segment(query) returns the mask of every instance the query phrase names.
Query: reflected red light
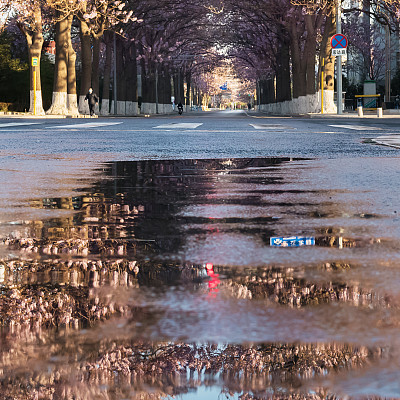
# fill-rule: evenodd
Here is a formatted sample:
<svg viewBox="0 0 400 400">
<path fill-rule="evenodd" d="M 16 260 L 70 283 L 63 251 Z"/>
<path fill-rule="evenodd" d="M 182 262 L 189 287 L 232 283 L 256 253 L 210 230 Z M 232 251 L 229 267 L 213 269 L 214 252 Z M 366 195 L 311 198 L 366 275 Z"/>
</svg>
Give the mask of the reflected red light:
<svg viewBox="0 0 400 400">
<path fill-rule="evenodd" d="M 209 289 L 215 291 L 213 292 L 217 292 L 218 291 L 217 286 L 219 285 L 220 281 L 219 279 L 213 279 L 209 281 L 208 284 Z"/>
<path fill-rule="evenodd" d="M 214 267 L 212 263 L 206 263 L 206 267 L 207 275 L 211 278 L 208 283 L 209 291 L 210 289 L 210 294 L 214 295 L 219 291 L 218 286 L 220 284 L 219 275 L 214 272 Z"/>
</svg>

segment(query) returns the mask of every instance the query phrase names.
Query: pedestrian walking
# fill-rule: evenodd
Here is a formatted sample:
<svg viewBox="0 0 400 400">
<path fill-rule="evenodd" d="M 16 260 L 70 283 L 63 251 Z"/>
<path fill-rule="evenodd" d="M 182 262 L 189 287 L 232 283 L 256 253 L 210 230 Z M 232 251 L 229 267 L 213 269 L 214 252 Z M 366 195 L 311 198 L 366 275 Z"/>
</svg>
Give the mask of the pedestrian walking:
<svg viewBox="0 0 400 400">
<path fill-rule="evenodd" d="M 85 100 L 87 100 L 89 105 L 90 115 L 93 116 L 95 112 L 94 113 L 94 109 L 97 102 L 98 103 L 99 100 L 96 94 L 94 93 L 92 88 L 89 88 L 89 90 L 85 98 Z"/>
<path fill-rule="evenodd" d="M 395 109 L 399 109 L 400 105 L 400 97 L 398 94 L 395 99 Z"/>
</svg>

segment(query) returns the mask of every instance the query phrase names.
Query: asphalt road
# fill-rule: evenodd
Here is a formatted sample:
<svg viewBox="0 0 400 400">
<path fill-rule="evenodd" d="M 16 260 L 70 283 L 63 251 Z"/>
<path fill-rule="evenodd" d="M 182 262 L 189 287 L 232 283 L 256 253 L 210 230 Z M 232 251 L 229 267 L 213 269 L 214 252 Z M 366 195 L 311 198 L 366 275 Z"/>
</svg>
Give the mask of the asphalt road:
<svg viewBox="0 0 400 400">
<path fill-rule="evenodd" d="M 287 156 L 333 158 L 363 156 L 382 157 L 397 155 L 397 150 L 363 143 L 369 140 L 386 135 L 400 134 L 399 119 L 350 119 L 328 118 L 323 119 L 264 117 L 256 114 L 251 115 L 238 111 L 224 111 L 222 112 L 195 112 L 181 116 L 176 115 L 144 118 L 53 119 L 0 118 L 0 141 L 1 155 L 3 159 L 11 152 L 14 156 L 39 154 L 53 159 L 61 154 L 87 155 L 90 161 L 154 159 L 198 158 Z"/>
<path fill-rule="evenodd" d="M 164 160 L 181 159 L 247 158 L 268 157 L 295 157 L 325 159 L 383 158 L 399 156 L 399 149 L 377 144 L 371 141 L 385 135 L 394 138 L 400 133 L 399 118 L 369 119 L 326 117 L 321 119 L 268 117 L 255 113 L 248 114 L 241 111 L 223 111 L 219 112 L 196 112 L 156 117 L 69 119 L 0 117 L 0 182 L 2 189 L 0 196 L 0 220 L 11 220 L 24 215 L 27 199 L 70 195 L 71 187 L 90 185 L 93 173 L 103 162 L 154 159 Z"/>
<path fill-rule="evenodd" d="M 317 377 L 314 387 L 326 386 L 332 393 L 362 396 L 398 397 L 400 378 L 398 325 L 400 264 L 399 191 L 397 184 L 400 173 L 399 149 L 374 143 L 378 137 L 396 138 L 400 134 L 399 119 L 317 118 L 274 118 L 251 113 L 224 111 L 143 118 L 44 119 L 0 118 L 0 238 L 12 232 L 15 237 L 23 237 L 46 225 L 53 230 L 62 224 L 78 229 L 84 224 L 94 231 L 101 225 L 107 227 L 112 239 L 137 239 L 157 244 L 157 257 L 182 263 L 205 265 L 209 263 L 226 268 L 225 274 L 210 276 L 228 284 L 218 292 L 211 284 L 197 292 L 176 281 L 174 290 L 165 289 L 143 292 L 144 303 L 157 317 L 143 325 L 99 326 L 93 337 L 145 336 L 154 340 L 225 343 L 267 342 L 348 344 L 367 347 L 375 355 L 387 346 L 391 359 L 378 358 L 362 371 Z M 275 275 L 268 278 L 269 268 L 280 267 L 289 294 L 298 287 L 298 299 L 315 289 L 326 300 L 301 307 L 279 306 L 269 300 L 240 297 L 241 286 L 248 273 L 245 269 L 267 266 L 265 273 L 259 271 L 250 282 L 259 282 L 261 294 L 267 289 L 279 293 L 279 283 Z M 116 203 L 123 193 L 125 205 L 137 207 L 138 214 L 115 222 L 107 209 L 102 216 L 85 214 L 88 218 L 82 222 L 74 211 L 42 206 L 65 196 L 93 195 L 98 192 Z M 315 245 L 298 248 L 278 248 L 270 245 L 270 237 L 315 237 Z M 3 245 L 0 249 L 0 259 L 26 258 Z M 179 161 L 218 158 L 218 162 Z"/>
</svg>

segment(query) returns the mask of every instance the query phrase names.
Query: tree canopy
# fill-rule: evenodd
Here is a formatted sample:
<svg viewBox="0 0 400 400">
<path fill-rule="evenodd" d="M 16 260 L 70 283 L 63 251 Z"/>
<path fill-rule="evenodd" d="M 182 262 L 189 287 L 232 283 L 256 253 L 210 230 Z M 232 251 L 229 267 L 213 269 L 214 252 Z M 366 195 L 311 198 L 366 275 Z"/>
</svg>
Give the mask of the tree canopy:
<svg viewBox="0 0 400 400">
<path fill-rule="evenodd" d="M 318 67 L 323 57 L 328 71 L 326 83 L 328 89 L 333 87 L 333 61 L 330 56 L 330 45 L 329 40 L 335 29 L 334 16 L 339 0 L 245 0 L 238 2 L 234 0 L 183 1 L 159 0 L 26 0 L 0 0 L 0 10 L 15 18 L 26 39 L 31 56 L 42 52 L 43 35 L 56 40 L 58 50 L 56 58 L 55 93 L 64 92 L 74 96 L 76 92 L 71 82 L 77 79 L 81 81 L 81 95 L 91 86 L 98 87 L 99 75 L 98 66 L 105 63 L 107 41 L 103 33 L 115 33 L 123 44 L 120 51 L 120 61 L 125 67 L 136 62 L 140 67 L 145 79 L 153 82 L 158 74 L 166 79 L 181 74 L 186 83 L 191 82 L 213 94 L 217 88 L 211 88 L 211 75 L 220 73 L 228 65 L 231 76 L 235 76 L 240 82 L 253 82 L 253 86 L 245 84 L 248 90 L 259 84 L 259 97 L 266 93 L 265 101 L 282 101 L 314 94 L 319 90 Z M 400 0 L 364 0 L 348 9 L 342 4 L 345 22 L 363 13 L 376 22 L 387 26 L 392 32 L 397 28 L 400 11 Z M 68 20 L 66 29 L 80 31 L 80 44 L 75 36 L 61 38 L 57 26 Z M 363 54 L 364 50 L 357 42 L 358 33 L 344 22 L 344 28 L 352 39 L 353 48 Z M 376 76 L 373 65 L 380 65 L 377 51 L 374 60 L 365 59 L 366 69 L 370 77 Z M 82 68 L 82 76 L 74 77 L 75 58 L 73 49 L 79 47 L 78 61 Z M 60 69 L 70 72 L 60 73 L 58 66 L 63 58 L 74 64 Z M 61 53 L 68 45 L 69 49 L 62 58 Z M 3 19 L 2 23 L 8 24 L 9 19 Z M 153 86 L 145 89 L 154 92 Z M 213 84 L 218 85 L 217 78 Z"/>
</svg>

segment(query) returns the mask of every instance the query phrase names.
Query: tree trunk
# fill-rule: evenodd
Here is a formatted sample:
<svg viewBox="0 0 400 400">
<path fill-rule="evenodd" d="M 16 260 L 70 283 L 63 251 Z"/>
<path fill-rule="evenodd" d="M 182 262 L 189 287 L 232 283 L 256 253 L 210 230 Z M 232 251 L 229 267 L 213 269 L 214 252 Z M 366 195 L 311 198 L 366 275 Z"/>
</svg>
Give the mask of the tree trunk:
<svg viewBox="0 0 400 400">
<path fill-rule="evenodd" d="M 20 28 L 24 34 L 27 41 L 30 70 L 30 108 L 29 112 L 39 115 L 43 115 L 44 113 L 42 96 L 41 85 L 40 63 L 41 59 L 41 53 L 43 45 L 42 20 L 40 7 L 34 8 L 33 17 L 34 27 L 32 31 L 29 31 L 22 26 Z M 38 65 L 35 67 L 32 66 L 32 57 L 36 57 L 38 61 Z M 34 110 L 34 102 L 36 96 L 36 106 Z M 35 81 L 35 87 L 33 86 Z M 34 79 L 34 74 L 36 75 Z"/>
<path fill-rule="evenodd" d="M 112 34 L 109 32 L 105 32 L 104 38 L 106 45 L 106 52 L 104 72 L 103 83 L 102 99 L 101 106 L 101 115 L 109 115 L 110 109 L 110 83 L 112 60 L 112 47 L 113 43 L 112 38 Z"/>
<path fill-rule="evenodd" d="M 335 17 L 333 13 L 331 15 L 326 17 L 324 33 L 321 44 L 321 48 L 319 60 L 320 60 L 319 65 L 320 65 L 319 72 L 319 77 L 321 72 L 322 59 L 324 59 L 324 86 L 325 90 L 334 90 L 334 80 L 335 58 L 331 54 L 332 49 L 331 46 L 331 38 L 336 32 L 336 28 Z"/>
<path fill-rule="evenodd" d="M 173 86 L 174 88 L 173 93 L 175 100 L 174 99 L 176 106 L 180 101 L 183 105 L 184 103 L 184 97 L 185 99 L 184 92 L 184 75 L 182 71 L 182 69 L 178 68 L 180 69 L 176 70 L 173 76 Z"/>
<path fill-rule="evenodd" d="M 100 53 L 100 38 L 98 37 L 92 37 L 92 44 L 93 48 L 92 53 L 92 86 L 93 90 L 98 96 L 100 99 L 99 84 L 99 75 Z M 95 108 L 95 112 L 99 114 L 100 102 L 96 104 Z"/>
<path fill-rule="evenodd" d="M 188 72 L 186 74 L 186 91 L 185 102 L 187 109 L 190 108 L 190 98 L 191 80 L 191 74 L 192 73 Z"/>
<path fill-rule="evenodd" d="M 172 95 L 171 76 L 169 72 L 170 71 L 165 70 L 164 73 L 164 112 L 169 113 L 167 112 L 172 112 L 172 108 L 171 99 Z"/>
<path fill-rule="evenodd" d="M 126 98 L 127 103 L 126 108 L 126 115 L 136 115 L 138 112 L 137 83 L 137 69 L 136 50 L 136 46 L 134 42 L 130 42 L 129 46 L 126 50 L 126 58 L 127 62 L 126 69 L 126 85 L 127 89 Z"/>
<path fill-rule="evenodd" d="M 68 29 L 68 59 L 67 70 L 68 74 L 67 79 L 67 90 L 68 96 L 67 100 L 68 112 L 70 114 L 79 114 L 78 107 L 77 97 L 76 78 L 76 53 L 73 48 L 71 36 L 71 30 L 73 19 L 73 14 L 68 17 L 69 22 Z"/>
<path fill-rule="evenodd" d="M 146 65 L 142 61 L 142 107 L 141 111 L 145 114 L 152 114 L 156 113 L 156 98 L 155 93 L 156 95 L 155 75 L 156 71 L 154 63 L 150 62 Z"/>
<path fill-rule="evenodd" d="M 277 58 L 276 81 L 276 101 L 279 102 L 287 101 L 291 100 L 291 88 L 290 65 L 290 51 L 289 46 L 287 42 L 282 42 L 279 47 L 277 55 L 278 59 Z"/>
<path fill-rule="evenodd" d="M 164 108 L 166 93 L 166 89 L 165 72 L 163 69 L 162 65 L 158 65 L 158 80 L 157 78 L 158 85 L 157 94 L 158 92 L 158 112 L 160 113 L 164 113 Z"/>
<path fill-rule="evenodd" d="M 306 81 L 306 95 L 312 95 L 316 93 L 316 74 L 315 70 L 316 62 L 317 31 L 316 29 L 317 15 L 311 15 L 307 14 L 305 17 L 307 30 L 307 34 L 305 46 L 305 57 Z"/>
<path fill-rule="evenodd" d="M 79 112 L 85 114 L 89 114 L 89 109 L 88 102 L 84 100 L 86 95 L 91 85 L 92 61 L 91 38 L 90 30 L 88 25 L 85 21 L 80 21 L 80 29 L 81 51 L 81 62 L 82 66 L 81 75 L 81 83 L 79 101 Z M 96 95 L 98 93 L 95 91 Z"/>
<path fill-rule="evenodd" d="M 180 101 L 183 105 L 185 103 L 184 84 L 184 74 L 182 69 L 179 69 L 178 74 L 178 92 L 177 105 Z"/>
<path fill-rule="evenodd" d="M 321 74 L 322 60 L 324 60 L 324 112 L 331 113 L 336 113 L 337 111 L 336 105 L 334 101 L 334 81 L 335 59 L 331 54 L 331 38 L 336 32 L 336 25 L 335 16 L 333 12 L 332 14 L 326 17 L 324 32 L 322 40 L 319 61 L 319 83 L 321 80 Z M 321 90 L 321 83 L 320 88 Z"/>
<path fill-rule="evenodd" d="M 192 106 L 195 106 L 196 104 L 196 89 L 192 84 L 191 91 L 191 97 L 192 101 L 191 102 Z"/>
<path fill-rule="evenodd" d="M 274 79 L 273 77 L 266 79 L 266 103 L 269 104 L 274 103 L 275 101 L 275 96 Z"/>
<path fill-rule="evenodd" d="M 73 15 L 70 15 L 56 23 L 56 48 L 55 71 L 52 104 L 46 114 L 58 114 L 65 115 L 72 111 L 78 112 L 73 109 L 74 102 L 73 97 L 74 95 L 76 104 L 76 86 L 75 63 L 75 53 L 72 47 L 71 36 L 71 28 L 73 17 Z"/>
<path fill-rule="evenodd" d="M 269 99 L 273 97 L 271 95 L 269 92 L 272 90 L 271 85 L 269 82 L 269 80 L 264 78 L 265 79 L 260 79 L 259 83 L 260 91 L 260 104 L 266 104 L 270 103 Z"/>
<path fill-rule="evenodd" d="M 93 37 L 92 40 L 93 45 L 92 58 L 92 87 L 94 92 L 98 95 L 99 95 L 99 75 L 100 53 L 100 38 L 96 37 Z"/>
<path fill-rule="evenodd" d="M 126 79 L 125 71 L 124 52 L 124 39 L 118 36 L 116 38 L 116 60 L 117 82 L 117 115 L 125 115 L 126 113 Z"/>
<path fill-rule="evenodd" d="M 174 92 L 174 99 L 175 104 L 178 104 L 178 95 L 179 91 L 178 86 L 178 74 L 175 70 L 173 76 Z"/>
<path fill-rule="evenodd" d="M 296 20 L 292 19 L 290 23 L 290 32 L 291 36 L 290 45 L 291 50 L 292 70 L 293 94 L 293 98 L 297 98 L 306 95 L 306 70 L 303 57 L 301 55 L 300 41 L 299 34 L 296 24 Z"/>
</svg>

